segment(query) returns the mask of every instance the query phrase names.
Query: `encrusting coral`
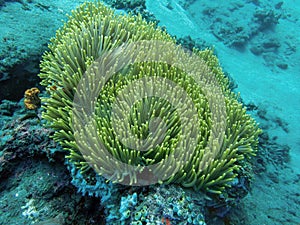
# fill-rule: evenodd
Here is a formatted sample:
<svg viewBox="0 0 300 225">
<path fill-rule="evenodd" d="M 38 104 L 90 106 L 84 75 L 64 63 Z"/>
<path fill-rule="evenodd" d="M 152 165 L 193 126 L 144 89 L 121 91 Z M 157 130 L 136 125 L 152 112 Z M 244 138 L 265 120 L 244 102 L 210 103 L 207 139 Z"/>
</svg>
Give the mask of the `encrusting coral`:
<svg viewBox="0 0 300 225">
<path fill-rule="evenodd" d="M 142 172 L 144 166 L 150 166 L 166 160 L 171 154 L 178 153 L 185 156 L 185 149 L 177 149 L 182 141 L 182 129 L 190 114 L 180 114 L 169 101 L 155 97 L 146 97 L 139 101 L 131 103 L 125 99 L 125 106 L 129 108 L 127 122 L 129 131 L 138 140 L 134 145 L 146 140 L 147 151 L 139 151 L 128 146 L 119 140 L 114 130 L 117 126 L 112 125 L 113 117 L 111 113 L 119 91 L 142 79 L 161 78 L 160 82 L 166 84 L 166 79 L 171 81 L 186 92 L 197 112 L 197 123 L 192 125 L 197 131 L 198 138 L 191 155 L 185 157 L 185 163 L 180 161 L 173 163 L 178 167 L 166 178 L 157 181 L 167 183 L 179 183 L 183 186 L 218 194 L 224 190 L 236 176 L 244 161 L 254 155 L 257 147 L 260 130 L 254 121 L 238 101 L 236 95 L 229 90 L 228 80 L 224 75 L 219 65 L 218 60 L 209 49 L 200 51 L 195 49 L 193 53 L 201 62 L 198 66 L 209 69 L 208 75 L 217 80 L 221 93 L 208 93 L 192 78 L 185 72 L 180 69 L 163 62 L 137 62 L 115 73 L 105 84 L 95 102 L 95 115 L 94 120 L 95 132 L 87 126 L 83 128 L 88 140 L 96 141 L 87 143 L 81 140 L 77 141 L 73 115 L 74 99 L 78 86 L 88 69 L 99 57 L 104 57 L 105 53 L 126 43 L 132 43 L 144 40 L 165 42 L 174 44 L 175 40 L 164 31 L 152 24 L 145 21 L 139 16 L 117 14 L 112 10 L 99 2 L 89 2 L 83 4 L 75 10 L 62 28 L 57 31 L 56 38 L 52 39 L 49 46 L 50 50 L 44 54 L 39 75 L 43 84 L 50 94 L 42 100 L 45 111 L 43 117 L 55 131 L 54 137 L 69 153 L 67 158 L 84 172 L 92 167 L 101 175 L 110 175 L 115 182 L 121 182 L 127 179 L 132 186 L 138 183 L 136 175 L 126 171 L 109 174 L 104 168 L 115 165 L 108 165 L 107 158 L 103 157 L 105 148 L 117 161 L 138 167 L 137 173 Z M 224 99 L 224 105 L 225 124 L 214 120 L 212 109 L 218 107 L 218 102 L 220 98 Z M 152 142 L 147 143 L 147 137 L 153 133 L 163 138 L 159 144 Z M 159 125 L 155 128 L 151 128 L 151 124 L 158 116 L 163 120 L 166 128 Z M 224 130 L 213 140 L 209 138 L 219 126 L 224 126 Z M 127 90 L 133 97 L 139 88 L 133 86 L 132 90 Z M 163 166 L 152 172 L 160 173 L 169 168 Z M 94 148 L 98 143 L 95 136 L 103 143 L 99 148 Z M 82 148 L 89 152 L 87 157 L 82 156 Z M 163 49 L 166 54 L 172 55 L 172 49 Z M 94 89 L 93 83 L 88 83 L 88 89 Z M 157 90 L 165 93 L 169 90 Z M 189 142 L 184 144 L 189 147 Z"/>
</svg>

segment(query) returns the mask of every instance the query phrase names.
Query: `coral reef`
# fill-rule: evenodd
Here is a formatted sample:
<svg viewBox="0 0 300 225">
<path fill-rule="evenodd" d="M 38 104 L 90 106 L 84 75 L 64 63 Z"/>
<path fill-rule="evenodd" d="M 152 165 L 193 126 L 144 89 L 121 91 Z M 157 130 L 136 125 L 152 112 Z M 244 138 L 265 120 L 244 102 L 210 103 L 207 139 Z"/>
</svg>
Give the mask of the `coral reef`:
<svg viewBox="0 0 300 225">
<path fill-rule="evenodd" d="M 134 187 L 130 188 L 123 186 L 106 182 L 104 178 L 97 175 L 93 181 L 93 185 L 87 183 L 83 176 L 72 164 L 68 164 L 72 169 L 72 182 L 78 189 L 81 193 L 85 193 L 92 196 L 98 196 L 101 200 L 101 205 L 105 208 L 106 220 L 106 224 L 110 225 L 117 224 L 132 224 L 136 225 L 141 224 L 164 224 L 163 220 L 168 220 L 172 224 L 205 225 L 204 216 L 206 201 L 202 196 L 195 192 L 181 188 L 175 185 L 162 185 L 150 186 L 146 188 L 142 188 Z M 220 213 L 223 209 L 219 209 Z"/>
<path fill-rule="evenodd" d="M 254 55 L 263 57 L 266 65 L 273 69 L 276 67 L 283 70 L 289 69 L 289 61 L 296 52 L 296 46 L 295 44 L 297 41 L 294 36 L 289 33 L 281 34 L 281 30 L 284 29 L 284 25 L 286 21 L 297 20 L 288 13 L 284 3 L 280 2 L 276 4 L 270 2 L 248 1 L 245 5 L 245 1 L 230 1 L 223 4 L 217 4 L 196 1 L 182 1 L 181 3 L 196 21 L 205 21 L 206 26 L 215 37 L 226 45 L 242 52 L 249 49 Z M 203 13 L 198 14 L 199 10 Z"/>
<path fill-rule="evenodd" d="M 217 199 L 211 199 L 200 192 L 195 192 L 189 189 L 182 188 L 176 185 L 159 185 L 142 188 L 131 188 L 106 182 L 104 178 L 88 172 L 82 175 L 73 163 L 66 162 L 70 175 L 63 164 L 65 151 L 49 137 L 53 134 L 51 130 L 42 127 L 44 121 L 40 119 L 41 108 L 34 112 L 24 109 L 22 99 L 19 103 L 4 101 L 0 106 L 0 114 L 2 119 L 0 123 L 0 176 L 1 180 L 0 184 L 1 200 L 0 208 L 3 213 L 0 216 L 1 221 L 6 221 L 11 224 L 91 224 L 117 224 L 122 221 L 126 224 L 190 224 L 218 224 L 225 224 L 230 221 L 236 224 L 247 224 L 240 211 L 244 210 L 241 199 L 249 192 L 252 172 L 247 172 L 249 165 L 239 172 L 239 176 L 232 182 L 232 188 Z M 266 178 L 272 182 L 278 182 L 279 176 L 267 167 L 273 165 L 279 168 L 286 168 L 286 163 L 288 152 L 282 152 L 283 146 L 278 145 L 275 138 L 271 140 L 266 132 L 261 137 L 259 154 L 255 159 L 254 169 L 255 173 L 262 174 L 268 172 Z M 270 117 L 263 108 L 252 105 L 247 105 L 248 111 L 257 112 L 264 121 L 262 125 L 267 129 L 283 123 L 276 119 Z M 297 215 L 291 211 L 288 218 L 282 218 L 283 222 L 289 219 L 295 221 Z M 288 197 L 295 196 L 297 202 L 296 193 L 291 192 Z M 299 178 L 295 177 L 294 182 L 299 182 Z"/>
<path fill-rule="evenodd" d="M 123 0 L 125 1 L 117 0 L 106 0 L 106 2 L 110 4 L 113 7 L 117 9 L 124 9 L 129 10 L 129 9 L 133 10 L 137 10 L 138 7 L 145 9 L 145 0 Z"/>
<path fill-rule="evenodd" d="M 34 110 L 26 110 L 23 99 L 19 101 L 28 87 L 37 86 L 38 63 L 42 51 L 46 50 L 48 40 L 64 18 L 66 13 L 82 0 L 55 1 L 9 0 L 0 0 L 0 17 L 5 25 L 0 28 L 0 83 L 2 87 L 0 94 L 0 139 L 0 224 L 34 224 L 39 225 L 88 224 L 148 224 L 170 225 L 175 224 L 282 224 L 293 225 L 299 222 L 299 187 L 300 175 L 289 164 L 295 149 L 293 145 L 278 144 L 282 134 L 291 137 L 294 131 L 288 117 L 276 113 L 277 109 L 264 105 L 247 104 L 247 110 L 259 123 L 264 132 L 260 137 L 258 150 L 252 160 L 244 159 L 234 179 L 228 182 L 229 187 L 218 195 L 210 195 L 204 187 L 196 191 L 175 184 L 150 186 L 141 188 L 116 185 L 86 168 L 85 174 L 75 165 L 73 160 L 64 157 L 71 152 L 63 150 L 59 144 L 50 138 L 54 134 L 53 130 L 43 127 L 46 121 L 41 117 L 42 109 L 38 107 Z M 220 26 L 204 28 L 200 26 L 202 30 L 216 31 L 216 35 L 209 38 L 209 32 L 200 35 L 200 39 L 194 39 L 188 36 L 175 42 L 191 50 L 195 47 L 199 49 L 210 46 L 217 35 L 225 38 L 216 40 L 241 51 L 252 54 L 265 60 L 265 65 L 286 70 L 280 72 L 287 75 L 293 67 L 297 44 L 296 31 L 290 32 L 278 28 L 292 23 L 299 24 L 297 14 L 294 18 L 285 12 L 287 2 L 270 3 L 275 7 L 266 6 L 264 1 L 255 0 L 237 1 L 221 2 L 215 7 L 211 1 L 203 11 L 205 23 L 210 26 L 210 21 L 223 22 L 225 29 L 221 30 Z M 106 0 L 105 2 L 119 9 L 118 13 L 122 12 L 139 13 L 148 21 L 155 21 L 154 16 L 145 7 L 144 1 L 130 1 Z M 248 26 L 244 23 L 237 23 L 231 18 L 237 13 L 246 20 L 252 18 L 253 27 L 258 29 L 252 38 L 247 39 Z M 207 3 L 193 0 L 181 1 L 167 1 L 164 10 L 174 10 L 175 3 L 179 2 L 187 11 L 196 3 Z M 49 93 L 46 98 L 60 92 L 65 87 L 57 86 L 55 82 L 47 87 Z M 218 67 L 218 62 L 214 61 L 214 73 L 231 78 Z M 232 90 L 236 85 L 232 81 L 226 88 Z M 207 58 L 214 59 L 211 51 L 206 51 Z M 18 100 L 19 102 L 4 101 L 5 98 Z M 200 7 L 195 7 L 197 15 L 201 14 Z M 255 6 L 253 10 L 247 10 L 249 5 Z M 65 104 L 69 103 L 63 98 L 59 98 Z M 231 28 L 238 33 L 229 33 Z M 244 197 L 251 189 L 251 195 Z M 240 73 L 246 75 L 251 70 Z M 60 106 L 59 111 L 66 109 Z M 257 174 L 252 180 L 253 173 Z M 200 22 L 193 19 L 193 23 Z M 184 35 L 191 34 L 185 31 Z M 240 39 L 234 42 L 235 37 Z"/>
<path fill-rule="evenodd" d="M 196 197 L 192 193 L 185 191 L 181 188 L 173 185 L 168 185 L 170 186 L 153 187 L 149 194 L 142 193 L 138 196 L 138 200 L 139 200 L 134 209 L 131 210 L 129 215 L 131 223 L 136 225 L 145 223 L 148 224 L 164 224 L 164 222 L 167 224 L 174 224 L 201 225 L 205 225 L 204 216 L 204 207 L 205 201 L 198 196 Z"/>
<path fill-rule="evenodd" d="M 215 13 L 212 15 L 218 14 L 217 9 L 205 11 L 204 15 L 208 15 L 211 18 L 215 18 L 215 21 L 211 24 L 211 28 L 213 33 L 218 39 L 222 41 L 229 46 L 233 46 L 242 48 L 246 46 L 249 41 L 261 32 L 274 29 L 274 27 L 280 22 L 278 22 L 281 16 L 280 12 L 276 12 L 276 11 L 270 8 L 264 8 L 262 9 L 257 9 L 254 13 L 249 19 L 249 27 L 244 26 L 245 22 L 243 20 L 242 22 L 236 21 L 235 17 L 231 17 L 232 21 L 228 18 L 225 23 L 224 20 L 226 19 L 219 15 L 217 18 L 211 16 L 210 13 Z M 235 4 L 231 6 L 229 11 L 233 13 L 238 13 L 244 8 L 244 4 Z M 225 18 L 227 15 L 225 12 L 224 14 Z"/>
<path fill-rule="evenodd" d="M 134 15 L 140 15 L 146 20 L 149 22 L 159 23 L 157 22 L 159 22 L 155 17 L 153 13 L 149 12 L 146 8 L 145 0 L 105 0 L 103 1 L 112 7 L 119 10 L 123 10 L 128 13 L 130 13 Z"/>
<path fill-rule="evenodd" d="M 25 110 L 22 99 L 20 102 L 3 101 L 0 105 L 0 212 L 0 224 L 34 224 L 38 225 L 47 224 L 55 224 L 59 225 L 68 224 L 102 224 L 103 218 L 103 212 L 99 204 L 99 200 L 94 197 L 83 196 L 80 194 L 76 194 L 77 190 L 71 183 L 71 178 L 69 172 L 64 164 L 64 152 L 59 145 L 50 138 L 52 131 L 42 126 L 44 122 L 40 117 L 41 109 L 39 108 L 33 111 Z"/>
<path fill-rule="evenodd" d="M 39 63 L 41 59 L 41 54 L 46 50 L 49 40 L 53 35 L 58 27 L 62 25 L 62 20 L 66 18 L 65 14 L 81 2 L 80 0 L 69 1 L 68 3 L 62 4 L 56 1 L 47 1 L 43 0 L 39 1 L 25 0 L 10 0 L 8 1 L 0 1 L 0 24 L 3 24 L 0 28 L 0 84 L 2 88 L 0 90 L 0 101 L 5 100 L 18 101 L 24 96 L 24 91 L 30 87 L 35 87 L 42 88 L 39 85 L 39 79 L 36 75 L 39 71 Z"/>
</svg>

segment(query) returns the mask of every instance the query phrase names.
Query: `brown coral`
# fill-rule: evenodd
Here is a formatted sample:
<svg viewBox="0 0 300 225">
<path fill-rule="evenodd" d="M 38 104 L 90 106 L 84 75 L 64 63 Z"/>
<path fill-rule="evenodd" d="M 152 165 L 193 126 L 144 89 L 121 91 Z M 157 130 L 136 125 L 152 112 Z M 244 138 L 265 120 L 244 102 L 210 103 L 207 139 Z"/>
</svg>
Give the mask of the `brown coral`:
<svg viewBox="0 0 300 225">
<path fill-rule="evenodd" d="M 30 89 L 28 89 L 26 90 L 24 96 L 24 103 L 26 108 L 30 110 L 33 110 L 39 107 L 41 101 L 38 95 L 39 95 L 40 91 L 38 88 L 34 87 Z"/>
</svg>

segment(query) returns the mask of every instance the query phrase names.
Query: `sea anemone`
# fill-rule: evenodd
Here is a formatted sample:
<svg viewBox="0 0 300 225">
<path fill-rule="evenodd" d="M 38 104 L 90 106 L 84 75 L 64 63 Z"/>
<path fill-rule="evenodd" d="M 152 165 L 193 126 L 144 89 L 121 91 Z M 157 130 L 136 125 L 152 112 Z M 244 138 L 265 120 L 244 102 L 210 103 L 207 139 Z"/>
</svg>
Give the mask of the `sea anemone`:
<svg viewBox="0 0 300 225">
<path fill-rule="evenodd" d="M 68 151 L 67 158 L 84 172 L 92 168 L 99 174 L 114 182 L 133 185 L 143 185 L 155 183 L 179 183 L 183 186 L 214 193 L 221 193 L 237 175 L 245 160 L 254 155 L 257 147 L 260 130 L 255 122 L 246 112 L 234 93 L 230 92 L 228 79 L 224 75 L 216 57 L 210 49 L 188 52 L 175 45 L 175 40 L 163 30 L 137 16 L 117 14 L 112 10 L 99 2 L 83 4 L 73 11 L 68 21 L 57 32 L 42 60 L 40 76 L 42 85 L 46 86 L 49 96 L 43 98 L 44 118 L 55 132 L 53 138 L 57 141 Z"/>
</svg>

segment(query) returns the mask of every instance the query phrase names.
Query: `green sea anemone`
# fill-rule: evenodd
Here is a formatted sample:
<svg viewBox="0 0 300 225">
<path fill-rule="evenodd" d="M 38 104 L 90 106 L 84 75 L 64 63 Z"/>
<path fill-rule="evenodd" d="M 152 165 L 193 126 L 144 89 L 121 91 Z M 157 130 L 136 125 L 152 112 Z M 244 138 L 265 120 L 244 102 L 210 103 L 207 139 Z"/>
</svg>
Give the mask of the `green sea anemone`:
<svg viewBox="0 0 300 225">
<path fill-rule="evenodd" d="M 141 177 L 163 183 L 178 183 L 184 186 L 220 194 L 237 175 L 245 160 L 254 155 L 257 147 L 260 130 L 229 88 L 229 83 L 211 50 L 194 50 L 193 54 L 180 51 L 180 47 L 175 45 L 175 40 L 163 30 L 137 16 L 117 14 L 112 10 L 99 2 L 86 2 L 73 11 L 68 21 L 56 34 L 42 60 L 40 77 L 49 94 L 43 101 L 44 112 L 43 117 L 55 132 L 53 136 L 68 152 L 67 158 L 84 172 L 92 168 L 98 173 L 115 182 L 125 183 L 133 185 L 141 185 Z M 151 49 L 146 49 L 148 42 L 159 43 L 155 57 L 162 56 L 162 60 L 130 60 L 134 59 L 153 56 Z M 84 102 L 85 106 L 92 107 L 92 114 L 78 112 L 85 107 L 77 106 Z M 106 80 L 104 68 L 106 72 L 115 67 L 114 73 Z M 128 60 L 126 65 L 118 69 L 120 60 Z M 96 87 L 99 80 L 104 81 L 100 89 Z M 98 93 L 96 97 L 89 96 L 89 91 Z M 146 44 L 136 53 L 137 45 Z M 110 162 L 109 157 L 114 158 L 116 162 Z M 86 122 L 78 125 L 80 119 Z M 135 169 L 120 166 L 124 164 Z M 120 55 L 120 49 L 126 49 Z M 83 89 L 78 88 L 84 82 Z M 100 67 L 105 62 L 106 68 Z"/>
</svg>

